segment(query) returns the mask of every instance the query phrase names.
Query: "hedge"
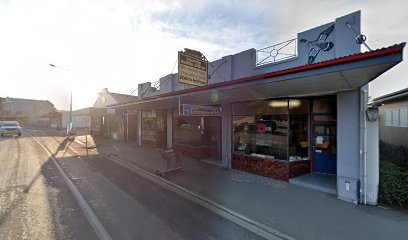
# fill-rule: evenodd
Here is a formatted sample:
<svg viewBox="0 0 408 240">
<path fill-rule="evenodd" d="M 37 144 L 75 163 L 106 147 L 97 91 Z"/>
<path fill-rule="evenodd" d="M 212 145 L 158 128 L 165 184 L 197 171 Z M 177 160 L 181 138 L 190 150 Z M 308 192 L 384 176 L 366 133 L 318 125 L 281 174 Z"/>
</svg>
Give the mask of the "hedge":
<svg viewBox="0 0 408 240">
<path fill-rule="evenodd" d="M 380 146 L 380 159 L 383 159 L 391 162 L 401 167 L 403 167 L 408 168 L 408 148 L 402 146 L 398 146 L 380 141 L 379 148 Z"/>
<path fill-rule="evenodd" d="M 393 162 L 381 160 L 380 163 L 380 168 L 379 191 L 379 202 L 386 205 L 403 207 L 408 209 L 408 168 L 399 166 Z"/>
</svg>

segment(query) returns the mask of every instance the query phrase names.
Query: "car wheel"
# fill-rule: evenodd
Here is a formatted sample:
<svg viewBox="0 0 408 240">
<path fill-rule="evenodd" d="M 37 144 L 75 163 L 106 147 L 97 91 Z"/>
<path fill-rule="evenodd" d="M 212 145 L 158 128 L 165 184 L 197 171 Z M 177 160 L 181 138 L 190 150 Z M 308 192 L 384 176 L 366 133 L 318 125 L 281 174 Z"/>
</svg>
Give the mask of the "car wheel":
<svg viewBox="0 0 408 240">
<path fill-rule="evenodd" d="M 21 136 L 21 133 L 18 133 L 18 136 Z"/>
</svg>

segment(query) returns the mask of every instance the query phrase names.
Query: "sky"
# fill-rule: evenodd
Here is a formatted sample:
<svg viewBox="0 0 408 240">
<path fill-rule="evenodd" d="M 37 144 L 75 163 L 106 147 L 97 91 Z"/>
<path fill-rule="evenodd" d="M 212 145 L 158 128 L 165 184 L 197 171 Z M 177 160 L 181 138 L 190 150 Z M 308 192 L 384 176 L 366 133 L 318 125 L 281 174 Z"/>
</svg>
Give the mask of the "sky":
<svg viewBox="0 0 408 240">
<path fill-rule="evenodd" d="M 186 48 L 200 50 L 210 61 L 252 48 L 258 49 L 295 38 L 297 33 L 332 21 L 336 18 L 358 10 L 362 10 L 362 33 L 367 36 L 367 44 L 373 49 L 381 48 L 408 41 L 408 0 L 372 0 L 338 1 L 310 0 L 306 1 L 286 0 L 253 0 L 249 1 L 227 0 L 220 1 L 180 0 L 30 0 L 0 0 L 0 97 L 13 97 L 49 100 L 60 110 L 69 109 L 70 93 L 73 92 L 73 108 L 77 109 L 92 106 L 101 88 L 107 88 L 112 92 L 129 94 L 136 89 L 138 83 L 157 81 L 160 77 L 176 72 L 178 68 L 173 68 L 177 59 L 177 52 Z M 408 87 L 408 64 L 406 60 L 372 82 L 370 89 L 371 96 L 374 97 Z M 59 67 L 49 67 L 50 63 Z M 403 55 L 408 53 L 406 48 Z"/>
</svg>

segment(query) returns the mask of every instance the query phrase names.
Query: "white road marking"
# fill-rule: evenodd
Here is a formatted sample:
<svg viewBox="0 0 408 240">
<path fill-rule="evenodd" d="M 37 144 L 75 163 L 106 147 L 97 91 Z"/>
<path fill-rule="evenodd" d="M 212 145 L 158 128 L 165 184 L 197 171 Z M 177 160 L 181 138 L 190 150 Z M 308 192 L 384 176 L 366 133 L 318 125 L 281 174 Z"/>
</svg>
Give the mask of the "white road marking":
<svg viewBox="0 0 408 240">
<path fill-rule="evenodd" d="M 55 165 L 58 170 L 74 196 L 83 212 L 89 222 L 97 235 L 101 240 L 110 240 L 112 239 L 102 224 L 84 198 L 77 188 L 69 178 L 61 167 L 60 165 L 49 150 L 35 137 L 31 136 L 43 149 L 50 156 L 52 161 Z"/>
<path fill-rule="evenodd" d="M 294 240 L 297 239 L 283 232 L 273 228 L 270 226 L 247 217 L 233 210 L 223 206 L 203 196 L 193 192 L 183 187 L 147 171 L 133 164 L 123 160 L 116 156 L 99 153 L 119 165 L 137 174 L 142 177 L 159 185 L 164 188 L 169 190 L 201 206 L 202 206 L 220 216 L 233 222 L 250 231 L 267 239 L 274 240 Z M 85 145 L 79 141 L 75 140 L 78 144 Z"/>
</svg>

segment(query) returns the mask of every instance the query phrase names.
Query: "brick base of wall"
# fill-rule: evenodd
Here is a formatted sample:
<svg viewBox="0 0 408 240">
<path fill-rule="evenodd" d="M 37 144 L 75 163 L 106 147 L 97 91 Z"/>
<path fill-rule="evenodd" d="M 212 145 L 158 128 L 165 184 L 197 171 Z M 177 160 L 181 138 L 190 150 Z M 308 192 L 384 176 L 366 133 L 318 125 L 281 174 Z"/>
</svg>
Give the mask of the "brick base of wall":
<svg viewBox="0 0 408 240">
<path fill-rule="evenodd" d="M 232 168 L 251 173 L 284 181 L 289 181 L 290 178 L 292 178 L 310 173 L 310 160 L 294 161 L 288 161 L 265 159 L 248 155 L 235 153 L 232 156 Z"/>
</svg>

